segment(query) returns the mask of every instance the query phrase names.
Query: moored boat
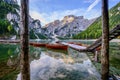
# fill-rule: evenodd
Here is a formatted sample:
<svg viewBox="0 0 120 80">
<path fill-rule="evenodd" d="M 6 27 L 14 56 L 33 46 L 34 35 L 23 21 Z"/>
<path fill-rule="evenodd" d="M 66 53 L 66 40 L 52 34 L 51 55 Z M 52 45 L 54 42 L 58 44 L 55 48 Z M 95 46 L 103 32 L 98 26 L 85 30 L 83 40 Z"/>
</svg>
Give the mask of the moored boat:
<svg viewBox="0 0 120 80">
<path fill-rule="evenodd" d="M 45 47 L 46 45 L 46 43 L 40 43 L 30 42 L 30 46 L 31 45 L 35 47 Z"/>
<path fill-rule="evenodd" d="M 68 46 L 57 43 L 55 44 L 46 44 L 46 47 L 52 49 L 58 49 L 63 50 L 67 50 Z"/>
</svg>

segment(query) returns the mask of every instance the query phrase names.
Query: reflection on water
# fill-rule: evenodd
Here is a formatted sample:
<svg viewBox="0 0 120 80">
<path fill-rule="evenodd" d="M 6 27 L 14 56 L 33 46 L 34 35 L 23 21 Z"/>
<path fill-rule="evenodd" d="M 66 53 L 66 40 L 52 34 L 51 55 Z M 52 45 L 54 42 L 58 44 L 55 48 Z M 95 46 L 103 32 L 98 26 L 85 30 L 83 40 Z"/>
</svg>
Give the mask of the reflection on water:
<svg viewBox="0 0 120 80">
<path fill-rule="evenodd" d="M 110 55 L 111 53 L 110 58 L 111 65 L 119 69 L 120 71 L 120 62 L 119 64 L 120 60 L 120 43 L 117 43 L 113 42 L 109 45 L 111 45 L 110 50 Z M 120 76 L 120 73 L 119 74 Z"/>
<path fill-rule="evenodd" d="M 81 53 L 70 48 L 69 47 L 68 52 L 64 51 L 49 50 L 45 48 L 34 47 L 30 46 L 30 50 L 31 72 L 31 79 L 33 80 L 37 79 L 35 80 L 96 80 L 96 76 L 97 76 L 98 80 L 100 75 L 96 72 L 96 70 L 89 59 L 85 53 Z M 18 73 L 19 75 L 19 71 L 20 51 L 20 46 L 17 44 L 0 44 L 0 80 L 16 80 Z M 120 44 L 116 43 L 111 43 L 110 46 L 110 72 L 114 73 L 114 74 L 119 76 L 120 74 L 120 64 L 119 66 L 120 58 Z M 18 78 L 19 80 L 19 77 Z"/>
<path fill-rule="evenodd" d="M 45 48 L 38 48 L 30 46 L 30 61 L 31 76 L 31 80 L 95 80 L 100 77 L 99 73 L 97 73 L 95 67 L 94 67 L 89 59 L 85 53 L 80 53 L 74 50 L 69 48 L 67 54 L 66 51 L 57 51 L 49 50 Z M 20 68 L 19 70 L 20 52 L 20 47 L 17 43 L 16 45 L 10 44 L 0 44 L 0 76 L 0 80 L 16 80 L 16 77 L 19 73 Z M 20 80 L 20 74 L 17 79 Z"/>
<path fill-rule="evenodd" d="M 30 65 L 31 75 L 31 80 L 95 80 L 100 79 L 100 77 L 99 72 L 98 74 L 95 68 L 92 64 L 91 62 L 85 53 L 80 53 L 71 49 L 69 49 L 69 51 L 68 55 L 62 54 L 64 53 L 50 51 L 50 50 L 45 51 L 41 51 L 40 55 L 40 59 L 35 60 L 31 61 Z M 21 80 L 20 78 L 20 74 L 19 73 L 17 80 Z M 38 54 L 37 52 L 35 55 Z"/>
<path fill-rule="evenodd" d="M 16 75 L 14 74 L 17 74 L 18 70 L 17 67 L 18 69 L 19 63 L 19 46 L 17 45 L 11 44 L 13 45 L 5 44 L 0 44 L 0 80 L 15 80 Z"/>
</svg>

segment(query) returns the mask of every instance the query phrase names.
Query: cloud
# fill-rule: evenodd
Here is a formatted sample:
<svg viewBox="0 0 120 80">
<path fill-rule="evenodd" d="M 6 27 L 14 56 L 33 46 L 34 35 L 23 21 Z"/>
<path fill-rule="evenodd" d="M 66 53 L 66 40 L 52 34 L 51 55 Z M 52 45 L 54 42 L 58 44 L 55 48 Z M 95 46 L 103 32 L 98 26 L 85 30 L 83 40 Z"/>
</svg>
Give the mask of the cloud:
<svg viewBox="0 0 120 80">
<path fill-rule="evenodd" d="M 84 3 L 92 3 L 93 0 L 84 0 Z"/>
<path fill-rule="evenodd" d="M 35 19 L 39 19 L 42 23 L 42 24 L 46 24 L 47 23 L 45 19 L 44 14 L 40 14 L 39 12 L 35 11 L 30 11 L 30 16 Z"/>
<path fill-rule="evenodd" d="M 31 4 L 32 3 L 36 3 L 41 2 L 39 3 L 44 2 L 50 2 L 52 0 L 29 0 Z"/>
<path fill-rule="evenodd" d="M 96 0 L 88 7 L 87 12 L 91 11 L 100 1 L 101 0 Z"/>
<path fill-rule="evenodd" d="M 85 13 L 85 9 L 75 9 L 71 10 L 63 10 L 65 11 L 61 10 L 47 13 L 40 13 L 36 11 L 30 11 L 30 13 L 31 17 L 35 19 L 39 19 L 41 21 L 42 25 L 44 25 L 51 22 L 55 20 L 59 20 L 57 19 L 62 20 L 64 16 L 69 15 L 78 15 L 76 16 L 81 15 L 83 15 Z"/>
<path fill-rule="evenodd" d="M 91 19 L 96 18 L 100 16 L 101 14 L 101 10 L 93 9 L 90 11 L 88 12 L 90 13 L 86 12 L 85 12 L 84 16 L 86 17 L 84 18 Z"/>
<path fill-rule="evenodd" d="M 86 12 L 86 9 L 75 9 L 71 10 L 63 10 L 65 11 L 61 10 L 47 13 L 40 13 L 36 11 L 32 11 L 34 10 L 30 11 L 30 13 L 31 17 L 35 19 L 39 19 L 41 22 L 42 26 L 43 26 L 48 23 L 53 22 L 55 20 L 61 20 L 65 17 L 63 16 L 69 15 L 82 16 L 83 16 L 88 19 L 90 19 L 98 17 L 101 15 L 101 12 L 95 9 L 91 9 L 93 10 L 89 11 L 89 13 Z"/>
</svg>

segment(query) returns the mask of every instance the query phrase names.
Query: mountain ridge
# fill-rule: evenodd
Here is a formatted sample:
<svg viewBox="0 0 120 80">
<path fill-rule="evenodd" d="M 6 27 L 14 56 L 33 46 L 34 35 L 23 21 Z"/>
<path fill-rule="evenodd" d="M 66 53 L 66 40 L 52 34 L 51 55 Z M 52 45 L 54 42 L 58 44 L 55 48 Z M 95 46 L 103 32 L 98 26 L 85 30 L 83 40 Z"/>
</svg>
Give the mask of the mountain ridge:
<svg viewBox="0 0 120 80">
<path fill-rule="evenodd" d="M 62 38 L 66 37 L 70 38 L 74 35 L 84 30 L 91 24 L 96 20 L 94 19 L 90 20 L 86 19 L 82 16 L 68 15 L 66 16 L 61 20 L 56 20 L 52 22 L 47 24 L 43 27 L 45 30 L 46 31 L 43 31 L 44 34 L 49 37 L 53 36 L 55 34 L 59 36 L 57 37 L 64 37 Z"/>
<path fill-rule="evenodd" d="M 52 38 L 52 36 L 57 35 L 58 37 L 67 38 L 65 37 L 69 38 L 73 38 L 71 37 L 78 33 L 83 31 L 91 24 L 95 21 L 95 19 L 91 20 L 86 19 L 82 16 L 69 15 L 65 16 L 62 20 L 56 20 L 53 22 L 47 24 L 43 27 L 42 28 L 40 20 L 37 20 L 33 19 L 29 14 L 29 33 L 30 39 L 35 39 L 39 38 L 44 39 Z M 14 38 L 11 37 L 16 35 L 16 36 L 15 40 L 17 37 L 19 40 L 21 24 L 20 23 L 20 7 L 17 2 L 17 0 L 3 0 L 1 1 L 7 5 L 11 5 L 9 6 L 12 7 L 11 11 L 6 12 L 5 16 L 3 17 L 9 24 L 10 25 L 6 25 L 6 31 L 9 32 L 9 33 L 5 35 L 4 33 L 5 33 L 3 29 L 3 33 L 4 35 L 2 36 L 6 36 L 8 37 L 3 39 L 12 39 Z M 15 12 L 10 12 L 13 10 Z M 7 9 L 8 8 L 4 9 L 7 10 Z M 2 15 L 1 13 L 0 15 Z"/>
</svg>

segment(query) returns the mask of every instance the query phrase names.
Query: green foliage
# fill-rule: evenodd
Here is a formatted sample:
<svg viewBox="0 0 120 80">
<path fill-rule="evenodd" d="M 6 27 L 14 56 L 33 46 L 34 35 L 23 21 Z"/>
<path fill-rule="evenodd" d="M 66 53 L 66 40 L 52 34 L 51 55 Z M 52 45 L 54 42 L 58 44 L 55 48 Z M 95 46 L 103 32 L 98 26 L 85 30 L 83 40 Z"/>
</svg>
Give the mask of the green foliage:
<svg viewBox="0 0 120 80">
<path fill-rule="evenodd" d="M 30 39 L 37 39 L 37 38 L 34 33 L 34 30 L 30 30 L 29 35 L 30 35 Z M 48 38 L 44 35 L 40 33 L 38 33 L 37 36 L 41 39 L 46 39 Z"/>
<path fill-rule="evenodd" d="M 9 13 L 9 12 L 17 14 L 16 9 L 20 10 L 19 9 L 19 6 L 16 4 L 9 4 L 1 0 L 0 1 L 0 19 L 5 19 L 7 13 Z"/>
<path fill-rule="evenodd" d="M 1 35 L 6 35 L 15 34 L 16 33 L 14 29 L 10 23 L 6 20 L 0 20 L 0 35 L 3 36 Z"/>
<path fill-rule="evenodd" d="M 36 35 L 35 37 L 34 32 L 32 29 L 29 33 L 30 40 L 31 39 L 36 39 Z"/>
<path fill-rule="evenodd" d="M 37 34 L 40 39 L 48 39 L 46 36 L 40 33 L 38 34 Z"/>
<path fill-rule="evenodd" d="M 16 57 L 17 58 L 19 52 L 16 52 L 16 48 L 19 48 L 19 45 L 4 44 L 0 44 L 0 80 L 16 80 L 17 74 L 19 73 L 18 70 L 15 69 L 15 66 L 9 67 L 7 64 L 7 62 L 10 58 L 11 60 L 16 62 L 17 61 Z M 10 56 L 13 56 L 11 59 Z"/>
<path fill-rule="evenodd" d="M 1 36 L 5 35 L 3 36 L 8 35 L 6 36 L 13 34 L 15 34 L 16 33 L 13 27 L 10 23 L 10 21 L 9 23 L 7 19 L 6 21 L 6 15 L 9 13 L 13 13 L 17 14 L 16 9 L 20 10 L 19 9 L 19 6 L 16 4 L 9 4 L 5 2 L 2 0 L 0 0 L 0 36 Z"/>
<path fill-rule="evenodd" d="M 10 31 L 14 28 L 10 25 L 7 27 L 8 31 Z"/>
<path fill-rule="evenodd" d="M 97 17 L 97 20 L 92 24 L 84 31 L 72 37 L 75 39 L 94 39 L 99 38 L 102 34 L 102 26 L 101 15 L 98 19 Z M 109 10 L 109 24 L 110 30 L 114 28 L 117 24 L 120 24 L 120 10 L 119 12 L 118 8 L 120 5 L 120 1 L 118 4 Z"/>
</svg>

